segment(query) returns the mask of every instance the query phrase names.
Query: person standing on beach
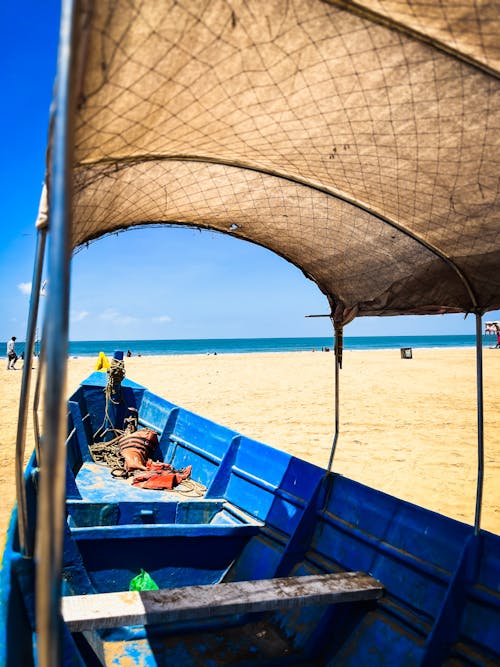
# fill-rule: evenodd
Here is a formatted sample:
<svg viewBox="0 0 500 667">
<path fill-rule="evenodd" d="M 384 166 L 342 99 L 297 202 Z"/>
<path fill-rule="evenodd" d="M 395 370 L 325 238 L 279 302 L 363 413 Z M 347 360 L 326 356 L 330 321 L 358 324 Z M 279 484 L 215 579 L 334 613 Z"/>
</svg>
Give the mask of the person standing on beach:
<svg viewBox="0 0 500 667">
<path fill-rule="evenodd" d="M 15 364 L 18 358 L 18 356 L 15 351 L 15 345 L 16 337 L 12 335 L 12 338 L 8 341 L 7 346 L 7 370 L 15 369 Z"/>
</svg>

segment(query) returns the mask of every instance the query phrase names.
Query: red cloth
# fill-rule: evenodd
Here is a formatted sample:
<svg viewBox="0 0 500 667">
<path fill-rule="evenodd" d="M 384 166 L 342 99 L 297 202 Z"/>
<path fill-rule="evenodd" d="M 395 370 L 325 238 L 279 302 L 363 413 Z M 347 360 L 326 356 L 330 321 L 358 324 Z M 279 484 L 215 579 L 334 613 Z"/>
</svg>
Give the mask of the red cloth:
<svg viewBox="0 0 500 667">
<path fill-rule="evenodd" d="M 192 469 L 191 465 L 182 470 L 174 471 L 171 465 L 159 462 L 147 461 L 148 470 L 135 476 L 132 483 L 135 486 L 150 489 L 162 489 L 171 490 L 180 484 L 184 480 L 190 477 Z"/>
</svg>

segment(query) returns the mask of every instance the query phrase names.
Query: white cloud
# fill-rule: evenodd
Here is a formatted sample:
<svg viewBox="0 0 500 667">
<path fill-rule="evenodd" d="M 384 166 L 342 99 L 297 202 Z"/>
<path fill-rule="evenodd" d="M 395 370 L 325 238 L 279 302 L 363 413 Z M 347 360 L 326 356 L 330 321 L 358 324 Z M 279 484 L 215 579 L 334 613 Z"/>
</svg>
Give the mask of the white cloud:
<svg viewBox="0 0 500 667">
<path fill-rule="evenodd" d="M 76 322 L 82 321 L 83 320 L 88 317 L 89 313 L 89 312 L 85 310 L 82 310 L 77 312 L 73 312 L 71 315 L 71 321 Z"/>
<path fill-rule="evenodd" d="M 152 318 L 152 321 L 155 323 L 162 323 L 169 322 L 173 321 L 170 319 L 172 318 L 167 315 L 160 315 L 162 316 L 157 316 Z"/>
<path fill-rule="evenodd" d="M 133 316 L 120 313 L 121 312 L 114 308 L 108 308 L 99 315 L 100 319 L 111 322 L 115 324 L 122 325 L 128 325 L 133 323 L 137 321 L 137 318 Z"/>
<path fill-rule="evenodd" d="M 117 310 L 112 308 L 108 308 L 99 315 L 100 319 L 105 320 L 115 320 L 118 316 L 119 314 Z"/>
<path fill-rule="evenodd" d="M 114 320 L 117 324 L 124 325 L 128 325 L 137 322 L 137 318 L 133 316 L 127 315 L 120 315 Z"/>
<path fill-rule="evenodd" d="M 27 296 L 31 296 L 32 286 L 32 282 L 22 282 L 18 284 L 18 288 L 21 293 Z M 48 281 L 46 279 L 42 285 L 40 291 L 40 296 L 47 296 L 47 285 Z"/>
</svg>

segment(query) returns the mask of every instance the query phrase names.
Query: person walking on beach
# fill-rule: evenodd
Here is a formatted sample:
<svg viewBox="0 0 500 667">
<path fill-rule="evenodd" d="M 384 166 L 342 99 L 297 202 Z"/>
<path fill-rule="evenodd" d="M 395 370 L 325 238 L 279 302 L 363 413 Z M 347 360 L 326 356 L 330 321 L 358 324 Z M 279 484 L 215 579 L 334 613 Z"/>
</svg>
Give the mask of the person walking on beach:
<svg viewBox="0 0 500 667">
<path fill-rule="evenodd" d="M 15 351 L 15 345 L 16 337 L 12 335 L 12 338 L 8 341 L 7 346 L 7 370 L 15 369 L 15 364 L 18 358 L 18 356 Z"/>
</svg>

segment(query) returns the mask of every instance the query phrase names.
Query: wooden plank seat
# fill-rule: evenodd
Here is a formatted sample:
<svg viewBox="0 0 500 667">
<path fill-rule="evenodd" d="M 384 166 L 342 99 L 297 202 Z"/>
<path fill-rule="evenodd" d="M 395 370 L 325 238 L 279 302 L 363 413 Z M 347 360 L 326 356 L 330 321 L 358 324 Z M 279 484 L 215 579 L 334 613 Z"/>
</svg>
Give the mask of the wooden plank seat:
<svg viewBox="0 0 500 667">
<path fill-rule="evenodd" d="M 127 625 L 144 625 L 193 620 L 222 615 L 283 610 L 306 605 L 327 605 L 338 603 L 373 600 L 382 597 L 383 589 L 381 583 L 368 575 L 360 572 L 342 572 L 330 574 L 224 583 L 213 585 L 198 585 L 178 588 L 137 592 L 118 592 L 88 595 L 67 596 L 62 598 L 62 615 L 70 631 L 74 632 Z"/>
</svg>

